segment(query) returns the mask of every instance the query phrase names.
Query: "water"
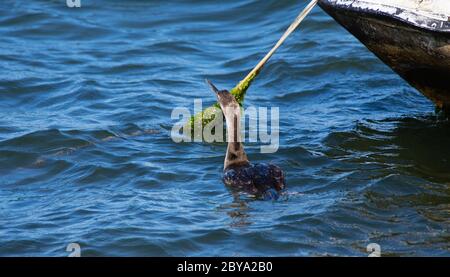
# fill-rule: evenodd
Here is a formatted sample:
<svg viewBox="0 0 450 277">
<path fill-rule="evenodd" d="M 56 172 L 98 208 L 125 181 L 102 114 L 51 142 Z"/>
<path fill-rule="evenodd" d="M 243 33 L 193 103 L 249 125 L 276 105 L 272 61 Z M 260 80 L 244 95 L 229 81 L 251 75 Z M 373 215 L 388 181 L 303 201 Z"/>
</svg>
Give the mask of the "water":
<svg viewBox="0 0 450 277">
<path fill-rule="evenodd" d="M 215 98 L 203 82 L 205 76 L 222 88 L 231 88 L 245 75 L 274 43 L 304 5 L 306 1 L 117 1 L 82 1 L 82 9 L 68 9 L 63 1 L 5 1 L 0 5 L 0 256 L 67 256 L 66 247 L 71 241 L 81 244 L 81 256 L 153 256 L 186 255 L 193 256 L 344 255 L 367 256 L 366 247 L 371 242 L 380 244 L 382 255 L 427 256 L 449 255 L 450 181 L 450 123 L 436 115 L 433 104 L 409 86 L 317 7 L 268 64 L 248 92 L 245 105 L 280 107 L 280 150 L 273 154 L 260 154 L 258 144 L 248 145 L 247 153 L 252 161 L 277 163 L 286 171 L 290 195 L 279 201 L 259 201 L 233 195 L 220 181 L 226 144 L 174 143 L 170 137 L 170 128 L 176 122 L 169 117 L 173 108 L 181 105 L 193 109 L 193 98 L 200 98 L 211 104 Z"/>
</svg>

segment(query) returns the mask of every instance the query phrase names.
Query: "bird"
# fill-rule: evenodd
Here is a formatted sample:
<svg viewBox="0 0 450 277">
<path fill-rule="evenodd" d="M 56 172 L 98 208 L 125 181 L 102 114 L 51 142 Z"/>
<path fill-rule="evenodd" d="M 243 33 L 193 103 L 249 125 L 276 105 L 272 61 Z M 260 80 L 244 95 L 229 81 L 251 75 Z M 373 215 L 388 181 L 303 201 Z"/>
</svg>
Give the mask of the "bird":
<svg viewBox="0 0 450 277">
<path fill-rule="evenodd" d="M 232 94 L 227 90 L 218 90 L 216 86 L 206 78 L 206 82 L 214 93 L 215 93 L 226 122 L 227 134 L 227 148 L 224 163 L 222 180 L 225 185 L 230 187 L 234 190 L 242 191 L 261 199 L 270 200 L 275 200 L 279 198 L 280 194 L 286 187 L 286 180 L 284 171 L 278 166 L 271 163 L 251 163 L 247 156 L 242 142 L 240 132 L 241 108 L 239 104 Z"/>
</svg>

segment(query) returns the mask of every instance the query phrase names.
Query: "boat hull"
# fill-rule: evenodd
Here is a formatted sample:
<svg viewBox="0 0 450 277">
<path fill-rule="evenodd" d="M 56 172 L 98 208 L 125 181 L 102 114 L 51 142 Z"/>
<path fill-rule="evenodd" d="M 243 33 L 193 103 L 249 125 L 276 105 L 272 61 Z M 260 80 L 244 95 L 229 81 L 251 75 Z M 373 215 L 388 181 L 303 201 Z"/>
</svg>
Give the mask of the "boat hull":
<svg viewBox="0 0 450 277">
<path fill-rule="evenodd" d="M 339 0 L 320 0 L 319 5 L 324 10 L 365 45 L 365 46 L 411 85 L 436 103 L 436 105 L 446 110 L 450 110 L 450 18 L 447 23 L 438 19 L 424 19 L 420 21 L 410 22 L 394 15 L 399 13 L 398 9 L 392 14 L 375 9 L 364 9 L 350 5 L 338 4 Z"/>
</svg>

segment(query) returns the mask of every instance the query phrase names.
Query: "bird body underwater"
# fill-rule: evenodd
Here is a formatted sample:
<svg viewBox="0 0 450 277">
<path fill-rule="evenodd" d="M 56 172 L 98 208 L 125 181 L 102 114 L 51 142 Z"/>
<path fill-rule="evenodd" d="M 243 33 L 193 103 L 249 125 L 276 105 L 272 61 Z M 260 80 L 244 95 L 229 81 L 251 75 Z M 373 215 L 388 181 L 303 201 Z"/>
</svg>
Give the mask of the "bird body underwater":
<svg viewBox="0 0 450 277">
<path fill-rule="evenodd" d="M 257 163 L 254 164 L 250 163 L 244 150 L 244 147 L 241 141 L 240 128 L 241 112 L 240 105 L 229 91 L 225 90 L 218 90 L 208 79 L 206 81 L 216 95 L 226 121 L 227 131 L 227 140 L 228 144 L 224 163 L 223 178 L 224 184 L 230 187 L 234 190 L 242 191 L 262 199 L 278 199 L 280 192 L 285 189 L 286 185 L 284 172 L 281 168 L 273 164 Z"/>
</svg>

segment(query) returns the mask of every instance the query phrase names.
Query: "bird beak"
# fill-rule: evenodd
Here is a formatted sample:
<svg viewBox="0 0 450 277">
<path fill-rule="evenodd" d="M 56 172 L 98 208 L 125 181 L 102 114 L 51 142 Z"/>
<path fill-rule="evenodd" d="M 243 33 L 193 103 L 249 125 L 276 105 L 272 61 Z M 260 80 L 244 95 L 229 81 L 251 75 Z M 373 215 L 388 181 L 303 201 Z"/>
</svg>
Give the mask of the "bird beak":
<svg viewBox="0 0 450 277">
<path fill-rule="evenodd" d="M 214 93 L 215 91 L 216 96 L 217 95 L 219 91 L 212 82 L 207 79 L 205 79 L 206 82 L 209 86 Z"/>
</svg>

